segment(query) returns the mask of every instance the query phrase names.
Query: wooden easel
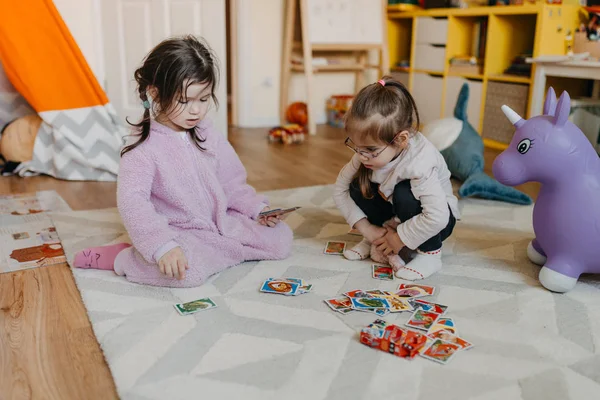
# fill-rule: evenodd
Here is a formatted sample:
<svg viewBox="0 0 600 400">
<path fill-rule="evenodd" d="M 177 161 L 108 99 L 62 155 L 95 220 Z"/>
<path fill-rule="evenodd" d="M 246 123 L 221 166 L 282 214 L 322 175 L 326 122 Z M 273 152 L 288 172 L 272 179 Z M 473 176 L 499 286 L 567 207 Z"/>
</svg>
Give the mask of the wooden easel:
<svg viewBox="0 0 600 400">
<path fill-rule="evenodd" d="M 280 93 L 280 116 L 282 125 L 286 120 L 286 109 L 288 105 L 289 91 L 289 83 L 292 73 L 304 73 L 306 80 L 306 86 L 308 117 L 307 128 L 311 135 L 316 134 L 315 109 L 312 98 L 313 92 L 313 74 L 323 72 L 355 72 L 355 93 L 364 86 L 364 72 L 368 69 L 377 69 L 380 77 L 389 73 L 389 66 L 387 44 L 387 19 L 386 15 L 387 1 L 381 0 L 383 36 L 381 42 L 377 44 L 319 43 L 311 43 L 309 39 L 308 24 L 308 0 L 285 0 L 285 10 L 284 33 Z M 329 58 L 340 57 L 351 57 L 355 59 L 353 63 L 318 65 L 313 65 L 313 53 L 319 53 L 325 55 Z M 367 64 L 369 51 L 378 50 L 379 64 L 375 65 Z M 301 49 L 303 58 L 303 65 L 292 64 L 292 53 Z"/>
</svg>

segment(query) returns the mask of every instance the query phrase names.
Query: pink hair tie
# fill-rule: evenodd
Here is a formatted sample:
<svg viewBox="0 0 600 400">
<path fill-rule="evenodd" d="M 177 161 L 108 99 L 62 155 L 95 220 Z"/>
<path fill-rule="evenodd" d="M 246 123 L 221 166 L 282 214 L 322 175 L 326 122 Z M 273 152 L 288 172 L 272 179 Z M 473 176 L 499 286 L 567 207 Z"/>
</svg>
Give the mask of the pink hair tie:
<svg viewBox="0 0 600 400">
<path fill-rule="evenodd" d="M 385 81 L 382 79 L 381 79 L 377 82 L 380 84 L 385 87 Z"/>
</svg>

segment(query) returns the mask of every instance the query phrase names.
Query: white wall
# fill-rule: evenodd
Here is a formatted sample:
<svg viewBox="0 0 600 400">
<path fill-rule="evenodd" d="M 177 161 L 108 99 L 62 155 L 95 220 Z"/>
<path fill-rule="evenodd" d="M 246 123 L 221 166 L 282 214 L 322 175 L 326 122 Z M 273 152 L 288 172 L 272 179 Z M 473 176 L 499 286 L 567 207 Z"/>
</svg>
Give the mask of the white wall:
<svg viewBox="0 0 600 400">
<path fill-rule="evenodd" d="M 279 125 L 279 95 L 283 32 L 284 0 L 237 0 L 238 4 L 238 50 L 237 54 L 238 72 L 238 125 L 244 127 L 263 127 Z M 346 94 L 354 92 L 354 73 L 328 73 L 316 75 L 314 79 L 314 96 L 317 124 L 326 122 L 325 101 L 331 94 Z M 305 100 L 305 84 L 302 75 L 295 75 L 291 82 L 289 102 Z M 374 75 L 370 76 L 366 79 L 374 79 Z"/>
<path fill-rule="evenodd" d="M 56 7 L 78 45 L 99 82 L 103 88 L 105 78 L 102 41 L 100 15 L 99 0 L 53 0 Z"/>
</svg>

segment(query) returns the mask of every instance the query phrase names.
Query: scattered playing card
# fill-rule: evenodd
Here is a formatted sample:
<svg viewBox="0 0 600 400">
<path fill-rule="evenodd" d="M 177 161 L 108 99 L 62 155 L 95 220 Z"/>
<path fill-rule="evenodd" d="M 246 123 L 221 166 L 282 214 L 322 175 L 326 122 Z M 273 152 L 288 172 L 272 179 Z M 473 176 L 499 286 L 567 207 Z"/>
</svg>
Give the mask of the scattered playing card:
<svg viewBox="0 0 600 400">
<path fill-rule="evenodd" d="M 350 229 L 350 231 L 348 231 L 349 236 L 350 235 L 361 236 L 363 235 L 356 229 Z"/>
<path fill-rule="evenodd" d="M 367 298 L 376 297 L 366 292 L 359 289 L 355 290 L 353 290 L 345 293 L 343 294 L 349 298 Z"/>
<path fill-rule="evenodd" d="M 389 293 L 378 289 L 371 289 L 364 292 L 374 297 L 387 296 L 389 295 Z M 351 296 L 354 297 L 359 297 L 357 296 Z"/>
<path fill-rule="evenodd" d="M 310 292 L 313 286 L 312 284 L 307 284 L 309 285 L 301 286 L 299 287 L 298 294 L 302 294 Z"/>
<path fill-rule="evenodd" d="M 412 299 L 408 300 L 415 309 L 421 309 L 424 311 L 431 311 L 440 314 L 444 314 L 448 307 L 444 305 L 439 304 L 425 301 L 420 299 Z"/>
<path fill-rule="evenodd" d="M 455 335 L 459 335 L 455 324 L 452 318 L 444 317 L 445 318 L 440 318 L 432 327 L 429 333 L 434 333 L 441 330 L 445 330 Z"/>
<path fill-rule="evenodd" d="M 335 255 L 343 255 L 344 249 L 345 251 L 346 243 L 342 242 L 328 241 L 326 247 L 324 251 L 324 254 Z"/>
<path fill-rule="evenodd" d="M 442 364 L 447 364 L 451 359 L 461 348 L 459 345 L 441 340 L 442 339 L 435 339 L 425 350 L 421 355 L 423 357 L 438 362 Z"/>
<path fill-rule="evenodd" d="M 174 305 L 179 314 L 183 315 L 187 315 L 195 313 L 199 311 L 207 310 L 208 309 L 217 307 L 217 304 L 211 299 L 208 297 L 185 303 L 179 303 Z"/>
<path fill-rule="evenodd" d="M 384 298 L 388 300 L 390 304 L 390 308 L 389 309 L 392 313 L 408 311 L 413 311 L 414 309 L 409 302 L 405 299 L 400 298 L 393 296 L 384 296 Z"/>
<path fill-rule="evenodd" d="M 440 339 L 446 342 L 457 344 L 459 346 L 464 350 L 471 348 L 473 344 L 455 335 L 448 331 L 444 330 L 440 330 L 429 334 L 427 336 L 432 339 Z"/>
<path fill-rule="evenodd" d="M 337 298 L 329 299 L 324 301 L 327 305 L 335 311 L 345 314 L 354 310 L 351 307 L 352 304 L 349 298 L 345 297 L 339 297 Z"/>
<path fill-rule="evenodd" d="M 406 288 L 400 290 L 392 294 L 398 297 L 409 298 L 416 298 L 420 297 L 429 296 L 422 289 L 414 288 Z"/>
<path fill-rule="evenodd" d="M 405 325 L 412 327 L 416 329 L 427 331 L 431 328 L 438 319 L 440 315 L 436 313 L 432 312 L 426 312 L 422 310 L 416 310 L 413 314 L 410 319 Z"/>
<path fill-rule="evenodd" d="M 300 285 L 304 285 L 304 281 L 300 278 L 268 278 L 267 281 L 284 281 L 288 282 L 297 283 Z"/>
<path fill-rule="evenodd" d="M 391 266 L 385 266 L 373 264 L 372 267 L 372 276 L 374 279 L 387 280 L 389 281 L 394 279 L 394 274 L 393 270 Z"/>
<path fill-rule="evenodd" d="M 419 285 L 410 283 L 411 284 L 400 284 L 398 288 L 398 290 L 407 289 L 412 289 L 419 290 L 426 295 L 433 295 L 435 292 L 435 287 L 423 285 Z"/>
<path fill-rule="evenodd" d="M 295 295 L 298 291 L 300 284 L 295 282 L 290 282 L 283 280 L 275 280 L 271 281 L 267 280 L 262 285 L 260 289 L 261 292 L 278 294 L 289 295 Z"/>
<path fill-rule="evenodd" d="M 389 302 L 384 298 L 351 298 L 352 307 L 358 310 L 365 309 L 370 309 L 389 308 L 390 306 Z"/>
</svg>

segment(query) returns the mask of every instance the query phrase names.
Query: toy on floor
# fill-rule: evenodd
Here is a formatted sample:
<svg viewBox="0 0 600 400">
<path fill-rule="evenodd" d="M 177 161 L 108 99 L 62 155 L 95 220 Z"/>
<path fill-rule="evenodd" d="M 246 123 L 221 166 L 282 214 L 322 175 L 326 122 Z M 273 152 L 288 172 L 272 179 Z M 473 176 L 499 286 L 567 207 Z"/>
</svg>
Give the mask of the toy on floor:
<svg viewBox="0 0 600 400">
<path fill-rule="evenodd" d="M 303 126 L 307 125 L 308 115 L 307 107 L 306 103 L 300 102 L 294 102 L 287 107 L 286 114 L 286 119 L 289 123 L 296 124 Z"/>
<path fill-rule="evenodd" d="M 517 129 L 509 146 L 493 163 L 493 174 L 500 181 L 508 185 L 517 185 L 531 181 L 541 182 L 542 186 L 533 211 L 533 223 L 535 238 L 528 244 L 527 255 L 533 263 L 543 266 L 539 274 L 541 285 L 554 292 L 566 292 L 572 289 L 582 273 L 600 273 L 600 207 L 598 203 L 600 196 L 600 159 L 590 142 L 578 127 L 568 120 L 570 109 L 570 98 L 567 92 L 563 92 L 557 104 L 555 91 L 550 87 L 544 105 L 544 114 L 525 120 L 507 106 L 502 107 L 505 114 Z"/>
<path fill-rule="evenodd" d="M 303 127 L 297 124 L 288 124 L 273 128 L 269 131 L 268 138 L 270 142 L 280 142 L 286 144 L 296 144 L 304 142 L 306 138 L 306 133 Z"/>
<path fill-rule="evenodd" d="M 463 182 L 458 192 L 461 197 L 477 196 L 486 199 L 496 200 L 518 204 L 527 205 L 532 203 L 532 199 L 525 194 L 511 187 L 503 185 L 483 172 L 484 166 L 484 159 L 483 155 L 484 147 L 483 142 L 480 136 L 468 121 L 467 116 L 467 106 L 469 94 L 469 86 L 465 83 L 460 91 L 454 111 L 454 118 L 447 118 L 434 121 L 425 125 L 422 132 L 436 147 L 442 154 L 452 175 Z"/>
</svg>

